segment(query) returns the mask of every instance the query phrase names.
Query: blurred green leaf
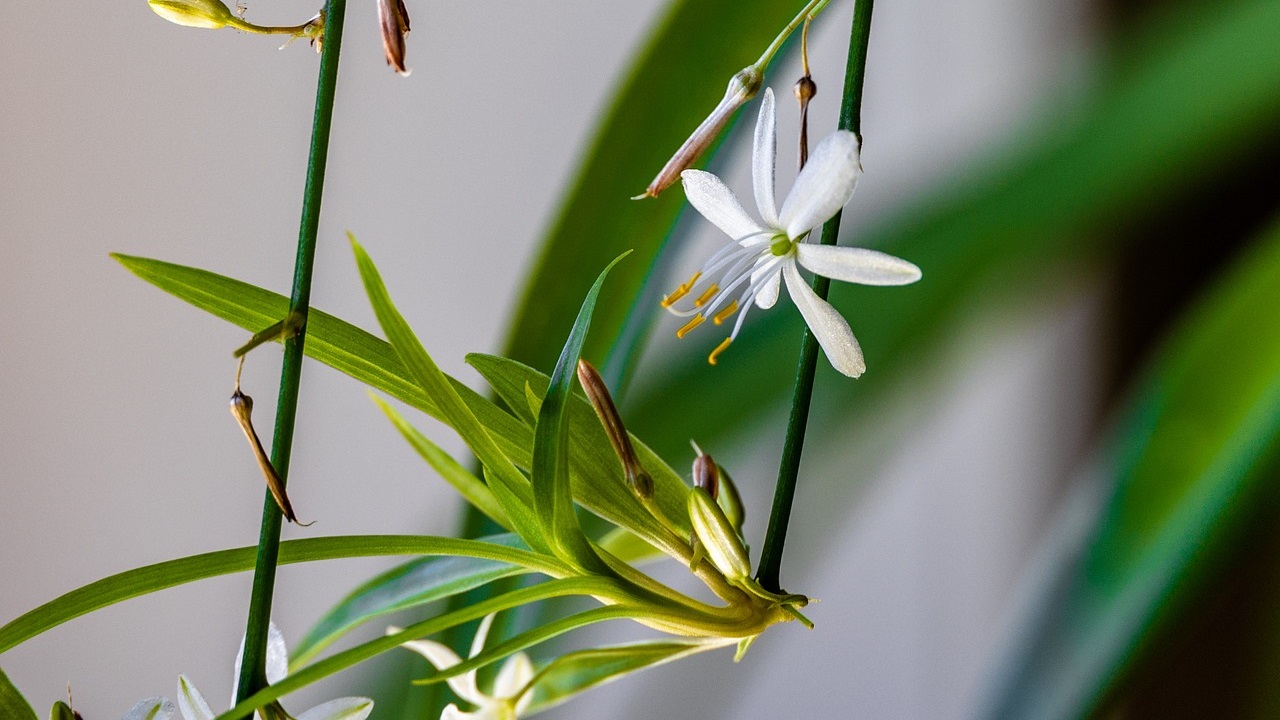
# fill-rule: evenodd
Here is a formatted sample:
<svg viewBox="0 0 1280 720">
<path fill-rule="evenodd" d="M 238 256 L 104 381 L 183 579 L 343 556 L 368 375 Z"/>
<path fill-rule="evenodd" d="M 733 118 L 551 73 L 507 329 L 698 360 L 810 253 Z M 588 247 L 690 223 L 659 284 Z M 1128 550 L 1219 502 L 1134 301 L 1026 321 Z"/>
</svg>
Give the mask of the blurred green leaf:
<svg viewBox="0 0 1280 720">
<path fill-rule="evenodd" d="M 0 628 L 0 653 L 67 621 L 121 601 L 197 580 L 254 569 L 256 547 L 245 547 L 201 554 L 132 569 L 82 586 L 24 614 Z M 400 555 L 453 555 L 507 563 L 553 575 L 564 574 L 568 569 L 552 558 L 512 547 L 479 541 L 424 536 L 373 535 L 369 536 L 343 536 L 285 541 L 281 544 L 279 563 L 286 564 L 343 558 Z"/>
<path fill-rule="evenodd" d="M 535 428 L 531 479 L 537 514 L 543 534 L 555 555 L 565 561 L 600 574 L 612 574 L 590 544 L 579 523 L 569 477 L 569 422 L 568 401 L 576 376 L 577 364 L 590 327 L 598 296 L 608 274 L 628 253 L 623 253 L 602 270 L 586 295 L 556 364 L 540 408 Z"/>
<path fill-rule="evenodd" d="M 724 641 L 679 640 L 674 641 L 648 642 L 571 652 L 554 659 L 537 673 L 531 684 L 537 691 L 528 713 L 534 714 L 555 706 L 590 688 L 612 681 L 630 673 L 653 667 L 698 653 L 727 646 Z"/>
<path fill-rule="evenodd" d="M 1086 716 L 1162 632 L 1177 631 L 1169 622 L 1211 575 L 1216 561 L 1240 536 L 1239 530 L 1252 519 L 1267 491 L 1274 496 L 1280 461 L 1280 327 L 1274 311 L 1280 306 L 1280 225 L 1231 269 L 1214 290 L 1191 311 L 1153 364 L 1128 413 L 1114 433 L 1111 471 L 1116 489 L 1089 546 L 1077 564 L 1067 568 L 1063 592 L 1048 604 L 1025 651 L 1013 659 L 1011 680 L 994 715 L 1001 718 L 1073 718 Z"/>
<path fill-rule="evenodd" d="M 324 615 L 291 652 L 290 665 L 295 668 L 306 663 L 335 640 L 358 625 L 389 613 L 426 604 L 476 588 L 498 579 L 532 572 L 528 569 L 507 563 L 464 557 L 426 557 L 412 560 L 375 577 L 353 591 Z M 482 537 L 481 541 L 519 549 L 528 549 L 515 534 Z"/>
<path fill-rule="evenodd" d="M 412 330 L 392 302 L 379 273 L 367 253 L 352 236 L 351 243 L 363 283 L 380 325 L 403 362 L 419 385 L 434 401 L 446 423 L 458 433 L 483 465 L 489 486 L 514 528 L 530 547 L 541 552 L 548 550 L 549 539 L 543 535 L 541 522 L 534 508 L 533 490 L 528 480 L 497 443 L 419 342 Z"/>
<path fill-rule="evenodd" d="M 501 505 L 486 484 L 467 470 L 447 453 L 410 424 L 400 413 L 378 397 L 373 396 L 374 402 L 379 406 L 409 443 L 429 465 L 457 490 L 469 503 L 505 530 L 512 531 L 511 523 Z"/>
<path fill-rule="evenodd" d="M 34 710 L 1 669 L 0 672 L 0 716 L 9 720 L 37 720 L 37 716 Z"/>
<path fill-rule="evenodd" d="M 62 701 L 56 701 L 53 706 L 50 713 L 51 720 L 76 720 L 75 714 L 71 707 Z M 2 717 L 11 717 L 7 714 Z"/>
<path fill-rule="evenodd" d="M 585 356 L 602 358 L 620 335 L 629 310 L 637 300 L 658 253 L 683 206 L 683 195 L 676 187 L 654 200 L 632 201 L 721 98 L 732 75 L 755 60 L 804 3 L 763 0 L 686 0 L 673 3 L 614 96 L 552 227 L 544 239 L 538 264 L 528 278 L 503 354 L 545 371 L 556 359 L 559 338 L 571 324 L 597 270 L 626 250 L 635 250 L 633 260 L 615 271 L 596 315 L 597 331 L 584 347 Z"/>
<path fill-rule="evenodd" d="M 1280 4 L 1273 0 L 1239 0 L 1223 3 L 1193 3 L 1195 12 L 1151 30 L 1134 51 L 1104 68 L 1105 80 L 1083 95 L 1074 87 L 1043 116 L 1054 119 L 1046 128 L 1011 135 L 1014 141 L 956 175 L 931 194 L 851 242 L 885 250 L 921 266 L 924 280 L 909 287 L 887 289 L 835 283 L 830 300 L 848 319 L 865 352 L 869 371 L 855 383 L 840 378 L 820 359 L 815 427 L 834 412 L 844 419 L 871 405 L 863 400 L 867 393 L 887 386 L 897 373 L 939 341 L 976 297 L 1013 284 L 1010 279 L 1035 277 L 1065 260 L 1077 263 L 1101 257 L 1126 240 L 1100 231 L 1105 225 L 1135 218 L 1192 190 L 1255 152 L 1260 136 L 1275 141 L 1280 120 Z M 732 348 L 714 368 L 704 362 L 711 346 L 689 337 L 685 351 L 653 361 L 660 369 L 647 391 L 623 408 L 633 429 L 662 454 L 674 452 L 691 436 L 708 442 L 743 425 L 740 421 L 780 401 L 790 389 L 801 324 L 790 303 L 781 303 L 774 311 L 753 316 Z M 856 215 L 859 201 L 856 195 L 844 216 Z M 875 182 L 875 169 L 870 167 L 861 184 Z"/>
</svg>

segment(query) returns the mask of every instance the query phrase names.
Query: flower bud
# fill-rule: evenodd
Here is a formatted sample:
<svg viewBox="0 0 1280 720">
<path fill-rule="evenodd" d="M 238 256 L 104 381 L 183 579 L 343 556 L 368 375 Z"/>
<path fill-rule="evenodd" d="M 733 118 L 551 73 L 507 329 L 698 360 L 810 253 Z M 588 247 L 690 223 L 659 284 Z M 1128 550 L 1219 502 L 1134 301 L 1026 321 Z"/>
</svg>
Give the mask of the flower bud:
<svg viewBox="0 0 1280 720">
<path fill-rule="evenodd" d="M 701 548 L 700 552 L 705 553 L 715 567 L 731 581 L 749 578 L 750 566 L 746 551 L 738 535 L 715 500 L 702 487 L 695 487 L 689 493 L 688 506 L 692 528 Z"/>
<path fill-rule="evenodd" d="M 158 15 L 169 21 L 183 26 L 212 29 L 219 29 L 233 23 L 236 19 L 227 6 L 218 0 L 148 0 L 150 8 Z"/>
<path fill-rule="evenodd" d="M 730 475 L 721 467 L 719 470 L 720 492 L 716 498 L 717 502 L 723 510 L 728 521 L 741 538 L 745 521 L 745 508 L 740 494 Z"/>
<path fill-rule="evenodd" d="M 633 198 L 656 197 L 678 179 L 682 171 L 688 168 L 720 135 L 735 112 L 756 95 L 762 85 L 763 77 L 761 71 L 753 64 L 732 76 L 723 99 L 685 141 L 652 181 L 644 193 Z"/>
<path fill-rule="evenodd" d="M 378 0 L 378 17 L 387 64 L 402 76 L 408 76 L 410 72 L 405 65 L 405 54 L 406 50 L 405 37 L 410 31 L 410 23 L 407 10 L 402 0 Z"/>
<path fill-rule="evenodd" d="M 580 359 L 577 366 L 578 378 L 601 423 L 610 442 L 623 467 L 627 482 L 637 496 L 643 500 L 651 498 L 654 492 L 653 478 L 641 466 L 628 433 L 603 379 L 595 368 L 585 360 Z"/>
<path fill-rule="evenodd" d="M 711 456 L 704 454 L 698 454 L 693 463 L 693 480 L 695 486 L 704 490 L 714 499 L 718 499 L 720 474 L 719 469 Z"/>
</svg>

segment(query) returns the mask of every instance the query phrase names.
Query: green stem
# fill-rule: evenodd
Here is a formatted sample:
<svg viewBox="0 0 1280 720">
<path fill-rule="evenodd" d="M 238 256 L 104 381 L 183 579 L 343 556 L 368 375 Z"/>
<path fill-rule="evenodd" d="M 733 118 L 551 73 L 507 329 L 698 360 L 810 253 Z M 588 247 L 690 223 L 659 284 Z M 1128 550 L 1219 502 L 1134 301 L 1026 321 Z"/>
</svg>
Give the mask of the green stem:
<svg viewBox="0 0 1280 720">
<path fill-rule="evenodd" d="M 311 142 L 289 314 L 304 319 L 298 331 L 285 342 L 271 460 L 282 481 L 287 479 L 298 399 L 305 338 L 305 319 L 308 313 L 324 178 L 332 119 L 346 0 L 328 0 L 325 13 L 325 32 L 320 64 Z M 265 498 L 257 557 L 248 616 L 243 663 L 238 683 L 237 702 L 247 698 L 267 685 L 265 674 L 265 652 L 279 549 L 282 515 L 272 495 L 268 492 Z"/>
<path fill-rule="evenodd" d="M 815 17 L 822 12 L 831 0 L 811 0 L 775 38 L 753 66 L 762 74 L 772 60 L 774 56 L 781 48 L 789 36 L 807 19 Z"/>
<path fill-rule="evenodd" d="M 809 413 L 819 346 L 813 333 L 806 327 L 803 336 L 790 418 L 775 492 L 775 496 L 759 568 L 758 581 L 771 592 L 780 592 L 780 566 L 796 485 Z M 839 127 L 854 132 L 861 139 L 861 120 L 860 111 L 873 5 L 873 0 L 856 0 L 853 17 Z M 825 245 L 837 244 L 841 213 L 837 213 L 822 229 L 820 243 Z M 829 279 L 816 275 L 812 287 L 819 297 L 825 299 L 829 289 Z"/>
</svg>

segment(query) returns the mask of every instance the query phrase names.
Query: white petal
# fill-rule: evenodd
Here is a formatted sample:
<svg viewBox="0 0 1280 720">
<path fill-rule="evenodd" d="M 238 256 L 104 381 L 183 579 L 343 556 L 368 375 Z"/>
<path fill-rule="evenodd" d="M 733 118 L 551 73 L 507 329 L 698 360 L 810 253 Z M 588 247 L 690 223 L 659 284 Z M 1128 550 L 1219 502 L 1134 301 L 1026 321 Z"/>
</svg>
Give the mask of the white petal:
<svg viewBox="0 0 1280 720">
<path fill-rule="evenodd" d="M 522 652 L 517 652 L 508 658 L 495 679 L 494 684 L 493 697 L 507 699 L 512 698 L 524 688 L 534 676 L 534 668 L 528 656 Z M 532 693 L 526 694 L 531 697 Z"/>
<path fill-rule="evenodd" d="M 755 131 L 753 153 L 753 182 L 755 198 L 758 210 L 765 225 L 775 228 L 779 225 L 775 194 L 776 136 L 776 122 L 774 97 L 771 88 L 766 88 L 762 102 Z"/>
<path fill-rule="evenodd" d="M 841 373 L 852 378 L 860 376 L 866 369 L 862 352 L 846 321 L 830 304 L 818 297 L 800 275 L 794 262 L 784 264 L 783 272 L 790 295 L 833 366 Z"/>
<path fill-rule="evenodd" d="M 783 204 L 780 214 L 780 224 L 790 239 L 795 239 L 833 217 L 852 197 L 861 169 L 859 157 L 859 142 L 856 135 L 848 131 L 837 131 L 823 140 L 813 151 Z"/>
<path fill-rule="evenodd" d="M 472 642 L 469 654 L 469 658 L 473 658 L 480 654 L 483 649 L 497 613 L 491 613 L 483 618 L 477 629 Z"/>
<path fill-rule="evenodd" d="M 283 634 L 273 622 L 269 622 L 266 652 L 265 673 L 269 684 L 275 684 L 283 680 L 288 675 L 288 659 L 287 646 Z"/>
<path fill-rule="evenodd" d="M 202 695 L 186 676 L 180 674 L 178 679 L 177 692 L 177 701 L 179 710 L 185 720 L 213 720 L 215 715 Z"/>
<path fill-rule="evenodd" d="M 456 705 L 451 703 L 445 707 L 440 717 L 440 720 L 486 720 L 490 715 L 487 711 L 469 712 L 461 711 Z"/>
<path fill-rule="evenodd" d="M 172 702 L 166 698 L 160 697 L 152 697 L 140 701 L 123 716 L 122 720 L 168 720 L 172 717 L 175 708 Z"/>
<path fill-rule="evenodd" d="M 797 247 L 797 260 L 801 266 L 817 274 L 836 280 L 867 285 L 886 286 L 906 285 L 918 281 L 923 274 L 916 265 L 891 255 L 869 249 L 818 245 L 800 243 Z"/>
<path fill-rule="evenodd" d="M 425 657 L 433 666 L 442 671 L 462 663 L 461 658 L 450 648 L 438 642 L 427 640 L 418 640 L 402 643 L 401 646 Z M 474 671 L 450 678 L 446 681 L 450 687 L 460 698 L 475 704 L 480 704 L 488 698 L 479 692 L 476 682 L 476 674 Z M 401 630 L 390 626 L 386 633 L 392 634 Z"/>
<path fill-rule="evenodd" d="M 752 282 L 754 283 L 758 279 L 757 272 L 765 271 L 773 273 L 773 277 L 766 281 L 757 294 L 755 300 L 756 306 L 762 309 L 769 309 L 775 304 L 779 296 L 781 281 L 781 274 L 776 266 L 767 270 L 760 268 L 753 273 Z"/>
<path fill-rule="evenodd" d="M 274 684 L 284 679 L 288 672 L 288 661 L 287 648 L 283 635 L 273 621 L 269 621 L 265 663 L 265 673 L 269 684 Z M 233 683 L 237 683 L 241 672 L 246 640 L 242 637 L 233 668 Z M 231 705 L 235 705 L 237 692 L 233 690 Z"/>
<path fill-rule="evenodd" d="M 738 240 L 764 231 L 745 211 L 731 190 L 714 174 L 699 170 L 684 170 L 681 175 L 688 200 L 702 215 L 733 239 Z"/>
<path fill-rule="evenodd" d="M 295 720 L 364 720 L 372 711 L 374 704 L 371 699 L 362 697 L 346 697 L 329 701 L 305 711 L 297 716 Z"/>
</svg>

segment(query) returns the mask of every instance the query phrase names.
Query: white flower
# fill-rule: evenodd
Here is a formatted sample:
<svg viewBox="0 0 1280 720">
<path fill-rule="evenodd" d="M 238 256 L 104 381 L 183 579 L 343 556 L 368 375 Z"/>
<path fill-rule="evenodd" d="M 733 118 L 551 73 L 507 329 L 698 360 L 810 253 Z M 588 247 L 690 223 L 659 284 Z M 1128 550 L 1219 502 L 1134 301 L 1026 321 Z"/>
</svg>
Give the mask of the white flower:
<svg viewBox="0 0 1280 720">
<path fill-rule="evenodd" d="M 492 693 L 487 695 L 478 689 L 476 670 L 447 679 L 449 686 L 460 698 L 477 707 L 475 712 L 464 712 L 453 704 L 446 706 L 440 720 L 516 720 L 527 710 L 533 699 L 533 692 L 522 692 L 534 677 L 534 669 L 529 657 L 520 651 L 509 657 L 495 678 Z M 463 662 L 452 649 L 440 643 L 428 640 L 408 641 L 401 645 L 422 655 L 441 672 Z M 474 658 L 481 652 L 495 616 L 491 614 L 482 621 L 473 640 L 469 656 Z M 399 632 L 399 628 L 390 627 L 387 634 Z"/>
<path fill-rule="evenodd" d="M 370 699 L 362 697 L 346 697 L 323 703 L 295 716 L 295 720 L 364 720 L 372 711 L 374 702 Z M 183 720 L 213 720 L 216 716 L 197 688 L 183 675 L 179 675 L 177 691 L 177 707 Z M 269 683 L 277 683 L 287 675 L 288 661 L 287 648 L 282 634 L 272 622 L 269 626 L 265 671 Z M 174 704 L 166 698 L 150 698 L 140 702 L 124 715 L 123 720 L 168 720 L 173 717 Z M 233 678 L 239 678 L 244 647 L 243 639 L 235 662 Z M 255 712 L 255 718 L 261 717 Z"/>
<path fill-rule="evenodd" d="M 914 264 L 881 252 L 859 248 L 824 246 L 805 242 L 810 232 L 834 216 L 851 198 L 861 171 L 858 136 L 848 131 L 837 131 L 817 145 L 779 210 L 774 195 L 776 137 L 773 93 L 767 89 L 760 110 L 753 148 L 753 181 L 755 198 L 762 224 L 748 215 L 732 191 L 713 173 L 686 169 L 681 175 L 688 200 L 701 214 L 735 240 L 706 261 L 702 268 L 661 302 L 674 315 L 693 318 L 676 333 L 680 338 L 710 317 L 717 326 L 738 313 L 731 334 L 708 357 L 711 365 L 736 337 L 752 304 L 766 310 L 776 302 L 782 281 L 832 364 L 843 374 L 856 378 L 866 370 L 863 354 L 845 319 L 803 280 L 797 266 L 832 279 L 869 285 L 904 285 L 920 280 L 921 272 Z M 675 304 L 687 296 L 693 297 L 692 307 L 680 309 Z"/>
</svg>

